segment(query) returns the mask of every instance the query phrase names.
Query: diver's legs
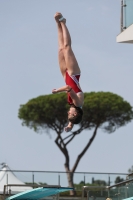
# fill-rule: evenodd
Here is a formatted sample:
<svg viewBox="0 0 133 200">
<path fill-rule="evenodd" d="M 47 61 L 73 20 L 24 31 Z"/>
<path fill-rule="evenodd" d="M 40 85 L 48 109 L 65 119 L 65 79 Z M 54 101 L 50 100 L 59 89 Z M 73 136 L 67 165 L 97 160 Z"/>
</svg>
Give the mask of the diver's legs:
<svg viewBox="0 0 133 200">
<path fill-rule="evenodd" d="M 70 34 L 66 25 L 65 21 L 64 20 L 60 22 L 62 28 L 63 34 L 63 38 L 64 46 L 63 50 L 65 62 L 66 63 L 66 67 L 68 71 L 69 74 L 72 75 L 76 74 L 80 74 L 80 69 L 78 63 L 71 47 L 71 39 Z"/>
<path fill-rule="evenodd" d="M 64 78 L 65 78 L 66 66 L 64 55 L 63 48 L 64 48 L 64 44 L 63 33 L 61 25 L 59 21 L 59 19 L 60 19 L 62 15 L 60 13 L 56 13 L 55 16 L 54 15 L 57 24 L 58 36 L 58 58 L 60 69 L 61 72 Z"/>
</svg>

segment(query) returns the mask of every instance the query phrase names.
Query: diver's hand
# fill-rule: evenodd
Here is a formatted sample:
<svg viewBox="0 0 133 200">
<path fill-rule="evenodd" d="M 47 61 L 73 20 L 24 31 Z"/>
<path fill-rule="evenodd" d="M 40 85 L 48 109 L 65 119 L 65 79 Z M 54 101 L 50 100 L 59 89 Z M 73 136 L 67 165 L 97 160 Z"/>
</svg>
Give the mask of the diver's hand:
<svg viewBox="0 0 133 200">
<path fill-rule="evenodd" d="M 68 125 L 63 129 L 67 132 L 71 131 L 74 125 L 73 126 L 72 122 L 69 121 Z"/>
<path fill-rule="evenodd" d="M 58 93 L 58 90 L 57 89 L 53 89 L 52 92 L 53 94 Z"/>
<path fill-rule="evenodd" d="M 72 129 L 72 127 L 67 127 L 69 126 L 65 127 L 64 129 L 66 132 L 70 132 Z"/>
</svg>

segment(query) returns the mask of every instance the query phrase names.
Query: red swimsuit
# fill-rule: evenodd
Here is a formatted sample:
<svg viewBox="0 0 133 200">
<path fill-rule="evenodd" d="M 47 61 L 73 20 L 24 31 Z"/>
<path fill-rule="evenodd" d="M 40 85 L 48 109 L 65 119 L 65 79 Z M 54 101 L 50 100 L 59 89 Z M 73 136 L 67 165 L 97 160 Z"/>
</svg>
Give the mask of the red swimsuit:
<svg viewBox="0 0 133 200">
<path fill-rule="evenodd" d="M 66 80 L 65 78 L 66 85 L 68 85 L 76 92 L 74 93 L 82 92 L 80 88 L 79 87 L 79 82 L 80 74 L 76 75 L 72 75 L 70 76 L 66 70 Z M 67 93 L 68 98 L 68 102 L 69 104 L 73 104 L 73 102 L 69 93 Z"/>
</svg>

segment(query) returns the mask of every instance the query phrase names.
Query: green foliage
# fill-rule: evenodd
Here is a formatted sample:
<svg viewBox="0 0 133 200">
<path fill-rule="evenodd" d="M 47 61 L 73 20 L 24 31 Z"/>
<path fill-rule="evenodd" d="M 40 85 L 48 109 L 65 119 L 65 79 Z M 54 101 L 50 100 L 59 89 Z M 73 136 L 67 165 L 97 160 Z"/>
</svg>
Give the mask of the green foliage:
<svg viewBox="0 0 133 200">
<path fill-rule="evenodd" d="M 70 197 L 71 196 L 69 191 L 64 192 L 60 193 L 60 197 Z M 81 191 L 76 190 L 76 194 L 73 196 L 77 197 L 81 197 L 82 195 L 82 191 L 80 190 Z"/>
<path fill-rule="evenodd" d="M 82 191 L 82 187 L 85 186 L 105 186 L 108 184 L 103 180 L 95 180 L 91 183 L 84 183 L 84 181 L 82 181 L 78 184 L 75 183 L 74 186 L 75 189 L 80 191 L 81 189 Z"/>
<path fill-rule="evenodd" d="M 96 126 L 96 125 L 100 127 L 106 131 L 110 133 L 114 131 L 118 128 L 125 125 L 133 119 L 133 113 L 131 105 L 127 102 L 123 100 L 123 98 L 117 95 L 110 92 L 92 92 L 90 93 L 85 93 L 85 96 L 83 110 L 84 112 L 82 124 L 84 128 L 88 128 L 90 129 Z M 30 128 L 33 128 L 37 132 L 45 128 L 50 128 L 54 130 L 58 133 L 63 131 L 64 127 L 67 123 L 67 112 L 69 105 L 67 104 L 66 95 L 64 92 L 59 94 L 54 94 L 42 96 L 32 99 L 25 104 L 20 106 L 18 117 L 24 122 L 22 124 Z"/>
<path fill-rule="evenodd" d="M 133 173 L 133 166 L 132 164 L 131 168 L 128 169 L 128 173 Z"/>
<path fill-rule="evenodd" d="M 124 181 L 124 179 L 119 176 L 117 176 L 115 180 L 115 184 L 119 183 Z"/>
<path fill-rule="evenodd" d="M 97 124 L 98 124 L 106 131 L 110 133 L 116 130 L 116 128 L 118 128 L 125 125 L 133 119 L 133 113 L 131 105 L 127 102 L 123 100 L 123 98 L 117 95 L 110 92 L 93 92 L 89 93 L 85 93 L 84 110 L 84 120 L 88 119 L 89 125 L 89 127 L 93 127 Z"/>
<path fill-rule="evenodd" d="M 82 190 L 83 186 L 91 186 L 89 187 L 94 186 L 106 186 L 106 182 L 103 180 L 96 180 L 95 183 L 89 184 L 91 183 L 85 183 L 84 185 L 84 181 L 82 181 L 78 184 L 75 183 L 74 186 L 75 191 L 76 189 L 76 197 L 81 197 L 82 195 Z M 105 193 L 106 195 L 106 190 L 105 192 L 103 188 L 102 192 L 102 196 L 101 193 L 101 189 L 97 188 L 91 188 L 89 192 L 91 192 L 91 195 L 97 196 L 98 195 L 99 197 L 104 196 Z M 69 191 L 61 193 L 60 192 L 60 196 L 65 196 L 63 197 L 69 196 L 70 196 L 70 195 Z M 84 194 L 86 198 L 87 196 L 87 194 L 85 190 Z"/>
<path fill-rule="evenodd" d="M 91 189 L 91 191 L 89 191 L 89 195 L 92 196 L 97 197 L 101 197 L 105 199 L 106 199 L 108 195 L 107 196 L 107 191 L 99 189 Z M 66 192 L 64 192 L 60 193 L 60 197 L 70 197 L 70 192 L 68 191 Z M 76 194 L 73 196 L 78 197 L 80 197 L 81 199 L 82 194 L 82 190 L 76 190 Z M 85 191 L 84 195 L 85 199 L 87 197 L 87 193 Z"/>
<path fill-rule="evenodd" d="M 65 96 L 63 92 L 62 94 L 54 94 L 42 96 L 29 100 L 25 105 L 21 105 L 19 111 L 18 117 L 23 120 L 23 123 L 22 124 L 30 128 L 35 128 L 33 129 L 37 132 L 44 128 L 51 128 L 54 130 L 59 131 L 60 128 L 62 131 L 67 122 L 67 115 L 68 105 L 64 102 L 66 102 L 66 94 Z"/>
<path fill-rule="evenodd" d="M 95 180 L 93 183 L 93 185 L 98 186 L 106 186 L 107 185 L 106 181 L 102 180 Z"/>
<path fill-rule="evenodd" d="M 84 182 L 79 182 L 81 183 L 77 184 L 75 182 L 74 187 L 76 190 L 82 190 L 82 188 L 85 184 L 85 186 L 89 186 L 93 184 L 87 183 L 84 184 Z"/>
</svg>

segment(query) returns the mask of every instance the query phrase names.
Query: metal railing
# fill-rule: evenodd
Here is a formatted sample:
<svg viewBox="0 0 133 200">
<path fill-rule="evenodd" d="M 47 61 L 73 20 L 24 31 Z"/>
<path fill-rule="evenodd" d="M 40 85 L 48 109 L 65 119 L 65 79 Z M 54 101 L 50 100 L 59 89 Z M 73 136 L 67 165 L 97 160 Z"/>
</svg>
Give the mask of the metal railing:
<svg viewBox="0 0 133 200">
<path fill-rule="evenodd" d="M 119 200 L 130 197 L 126 191 L 125 190 L 124 192 L 122 187 L 122 191 L 119 190 L 120 187 L 126 184 L 126 188 L 128 183 L 133 183 L 133 179 L 129 179 L 131 180 L 128 180 L 121 182 L 120 183 L 109 186 L 83 186 L 82 189 L 82 196 L 81 198 L 82 200 L 87 199 L 93 199 L 97 198 L 102 199 L 110 198 L 114 200 L 114 199 Z M 4 200 L 6 196 L 6 189 L 12 187 L 16 186 L 21 187 L 22 185 L 22 187 L 25 185 L 9 184 L 4 186 L 4 190 L 3 195 L 4 193 Z M 54 186 L 52 185 L 47 185 L 49 186 L 43 185 L 38 186 L 32 185 L 26 185 L 28 188 L 29 186 L 36 187 L 62 187 L 59 185 Z M 121 196 L 121 192 L 123 193 L 125 193 L 123 196 Z M 114 188 L 114 191 L 111 191 L 112 188 Z M 8 193 L 9 197 L 11 194 L 12 193 Z M 59 199 L 59 196 L 57 196 L 57 199 Z M 133 188 L 132 186 L 132 190 L 133 192 Z"/>
<path fill-rule="evenodd" d="M 55 185 L 60 185 L 66 187 L 68 187 L 67 174 L 66 172 L 58 171 L 44 171 L 18 170 L 6 170 L 6 183 L 4 184 L 8 184 L 11 183 L 10 177 L 10 173 L 7 172 L 13 172 L 18 179 L 25 183 L 29 184 L 36 184 L 36 183 L 40 185 L 40 184 Z M 107 185 L 111 186 L 110 185 L 115 183 L 116 177 L 118 177 L 119 176 L 125 180 L 128 174 L 126 173 L 108 173 L 90 172 L 75 172 L 73 178 L 74 176 L 74 181 L 73 179 L 74 184 L 77 184 L 82 183 L 82 186 L 88 183 L 91 184 L 98 182 L 99 185 L 101 180 L 102 182 L 101 184 Z M 0 172 L 2 171 L 4 170 L 0 170 Z M 82 191 L 82 188 L 81 189 Z"/>
<path fill-rule="evenodd" d="M 133 197 L 133 179 L 129 179 L 129 180 L 124 181 L 108 187 L 109 193 L 109 197 L 112 198 L 117 197 L 118 200 L 125 199 L 131 197 Z"/>
<path fill-rule="evenodd" d="M 83 186 L 82 189 L 82 200 L 86 197 L 87 200 L 91 198 L 92 197 L 93 199 L 98 198 L 96 199 L 101 198 L 109 198 L 114 200 L 118 200 L 125 199 L 131 197 L 133 197 L 133 179 L 128 179 L 130 180 L 123 181 L 119 183 L 109 186 L 102 186 L 104 187 L 98 186 Z M 133 173 L 131 174 L 129 175 L 132 175 Z M 103 192 L 104 191 L 106 192 Z"/>
<path fill-rule="evenodd" d="M 97 197 L 106 199 L 109 195 L 108 190 L 108 186 L 83 186 L 82 189 L 82 196 L 81 200 L 84 200 L 85 196 L 87 200 L 91 198 L 96 199 L 94 198 L 98 198 Z"/>
<path fill-rule="evenodd" d="M 114 185 L 108 186 L 108 189 L 110 189 L 114 187 L 117 187 L 123 185 L 127 183 L 133 182 L 133 179 L 129 179 L 131 180 L 128 180 L 118 183 Z"/>
</svg>

